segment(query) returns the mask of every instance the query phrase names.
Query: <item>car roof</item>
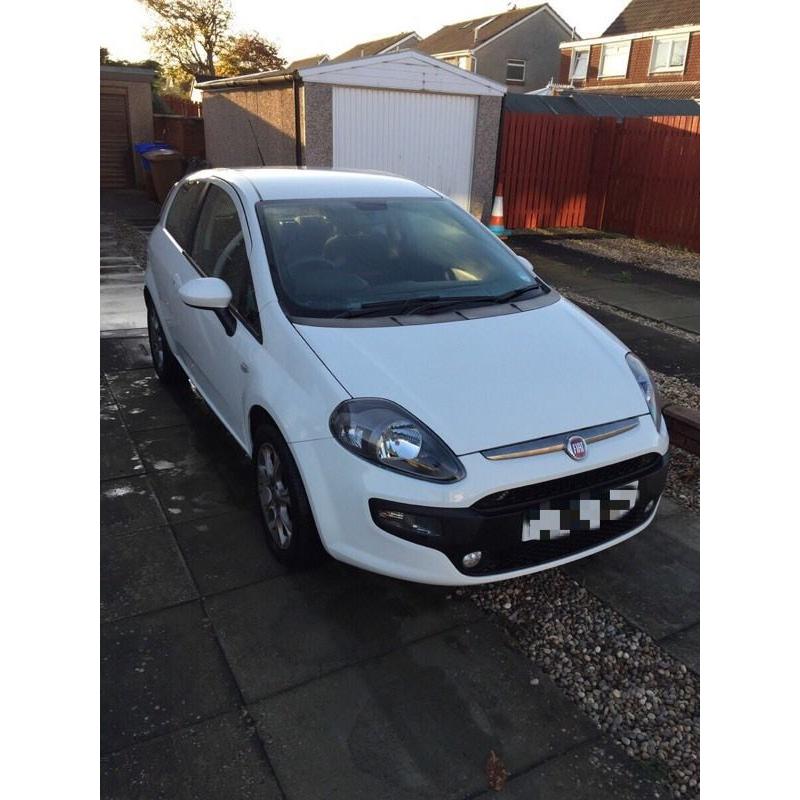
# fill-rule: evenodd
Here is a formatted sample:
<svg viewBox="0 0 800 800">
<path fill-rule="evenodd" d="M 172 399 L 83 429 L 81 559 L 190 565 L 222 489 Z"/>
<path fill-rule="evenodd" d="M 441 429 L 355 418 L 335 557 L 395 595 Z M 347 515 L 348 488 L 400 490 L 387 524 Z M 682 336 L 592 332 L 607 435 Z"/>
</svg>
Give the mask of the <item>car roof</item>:
<svg viewBox="0 0 800 800">
<path fill-rule="evenodd" d="M 262 200 L 307 199 L 350 197 L 367 198 L 410 197 L 438 197 L 435 191 L 416 182 L 399 176 L 377 172 L 323 169 L 259 167 L 243 168 L 222 168 L 205 170 L 192 176 L 196 178 L 217 177 L 236 185 L 249 183 Z"/>
</svg>

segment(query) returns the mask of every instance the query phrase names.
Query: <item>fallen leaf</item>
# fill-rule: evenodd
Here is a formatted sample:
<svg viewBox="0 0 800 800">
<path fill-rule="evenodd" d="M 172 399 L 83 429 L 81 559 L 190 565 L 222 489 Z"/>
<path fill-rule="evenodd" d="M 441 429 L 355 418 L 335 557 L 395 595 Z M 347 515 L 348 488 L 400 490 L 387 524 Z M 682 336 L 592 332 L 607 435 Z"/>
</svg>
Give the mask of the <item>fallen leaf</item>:
<svg viewBox="0 0 800 800">
<path fill-rule="evenodd" d="M 485 769 L 489 788 L 497 792 L 502 791 L 506 783 L 508 777 L 508 773 L 502 761 L 495 751 L 491 750 L 486 762 Z"/>
</svg>

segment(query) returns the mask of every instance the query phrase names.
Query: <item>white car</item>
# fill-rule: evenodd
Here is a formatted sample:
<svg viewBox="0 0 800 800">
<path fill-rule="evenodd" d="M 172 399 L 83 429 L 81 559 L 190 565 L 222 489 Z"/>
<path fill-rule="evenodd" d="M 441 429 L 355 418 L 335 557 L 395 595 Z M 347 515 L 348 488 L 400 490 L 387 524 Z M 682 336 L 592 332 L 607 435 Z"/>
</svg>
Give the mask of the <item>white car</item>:
<svg viewBox="0 0 800 800">
<path fill-rule="evenodd" d="M 174 187 L 150 240 L 145 292 L 155 372 L 164 381 L 189 379 L 253 462 L 268 541 L 277 559 L 290 566 L 304 566 L 326 553 L 344 562 L 397 578 L 441 585 L 475 584 L 509 578 L 562 564 L 607 548 L 643 530 L 654 518 L 665 482 L 668 438 L 653 383 L 643 363 L 609 332 L 536 276 L 532 266 L 446 197 L 412 181 L 388 175 L 340 171 L 248 168 L 208 170 L 191 174 Z"/>
</svg>

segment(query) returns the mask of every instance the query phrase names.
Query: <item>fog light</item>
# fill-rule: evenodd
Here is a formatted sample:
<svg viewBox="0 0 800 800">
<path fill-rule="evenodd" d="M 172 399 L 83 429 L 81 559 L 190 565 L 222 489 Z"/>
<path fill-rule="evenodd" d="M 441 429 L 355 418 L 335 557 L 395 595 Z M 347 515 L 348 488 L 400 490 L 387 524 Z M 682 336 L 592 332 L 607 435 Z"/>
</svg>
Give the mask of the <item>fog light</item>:
<svg viewBox="0 0 800 800">
<path fill-rule="evenodd" d="M 482 551 L 475 551 L 465 555 L 462 560 L 463 566 L 468 569 L 473 568 L 478 565 L 482 557 Z"/>
<path fill-rule="evenodd" d="M 375 520 L 384 530 L 401 535 L 413 534 L 419 536 L 439 536 L 441 532 L 440 524 L 437 519 L 390 509 L 383 509 L 374 514 Z"/>
</svg>

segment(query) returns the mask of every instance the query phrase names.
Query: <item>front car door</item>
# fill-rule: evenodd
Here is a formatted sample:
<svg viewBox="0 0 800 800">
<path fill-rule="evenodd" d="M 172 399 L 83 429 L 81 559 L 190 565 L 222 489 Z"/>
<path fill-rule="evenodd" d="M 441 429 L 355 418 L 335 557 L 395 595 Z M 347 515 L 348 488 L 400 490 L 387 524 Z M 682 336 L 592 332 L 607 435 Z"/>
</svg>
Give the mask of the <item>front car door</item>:
<svg viewBox="0 0 800 800">
<path fill-rule="evenodd" d="M 227 283 L 233 293 L 229 310 L 218 312 L 185 306 L 181 313 L 185 324 L 183 341 L 193 366 L 193 379 L 198 388 L 232 434 L 245 446 L 247 439 L 247 412 L 244 399 L 252 363 L 262 349 L 261 322 L 251 268 L 252 241 L 241 204 L 233 188 L 221 180 L 211 179 L 208 184 L 195 228 L 189 258 L 197 276 L 218 277 Z"/>
</svg>

